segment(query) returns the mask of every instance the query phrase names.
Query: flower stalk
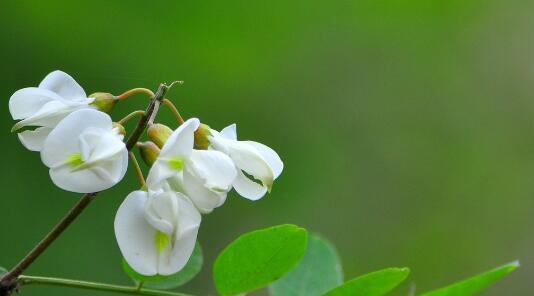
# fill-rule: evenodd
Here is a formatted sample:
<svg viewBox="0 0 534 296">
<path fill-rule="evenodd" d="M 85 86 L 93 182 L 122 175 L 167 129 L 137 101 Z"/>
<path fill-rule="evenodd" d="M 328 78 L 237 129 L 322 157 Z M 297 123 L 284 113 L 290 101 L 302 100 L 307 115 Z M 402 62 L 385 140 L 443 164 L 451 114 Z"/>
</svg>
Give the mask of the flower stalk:
<svg viewBox="0 0 534 296">
<path fill-rule="evenodd" d="M 180 124 L 182 124 L 184 123 L 184 119 L 183 118 L 176 107 L 171 101 L 167 99 L 163 99 L 162 104 L 169 108 L 173 113 Z"/>
<path fill-rule="evenodd" d="M 150 90 L 145 88 L 135 88 L 122 93 L 121 95 L 117 96 L 117 99 L 120 101 L 124 100 L 129 97 L 136 94 L 145 94 L 149 96 L 151 98 L 152 98 L 156 95 Z"/>
<path fill-rule="evenodd" d="M 123 118 L 118 121 L 119 124 L 124 125 L 130 121 L 132 119 L 137 116 L 141 117 L 145 115 L 145 111 L 141 110 L 137 110 L 127 115 Z"/>
<path fill-rule="evenodd" d="M 144 187 L 146 184 L 144 176 L 142 171 L 140 167 L 136 157 L 134 153 L 130 151 L 129 152 L 129 157 L 135 170 L 138 181 L 139 182 L 141 187 Z"/>
</svg>

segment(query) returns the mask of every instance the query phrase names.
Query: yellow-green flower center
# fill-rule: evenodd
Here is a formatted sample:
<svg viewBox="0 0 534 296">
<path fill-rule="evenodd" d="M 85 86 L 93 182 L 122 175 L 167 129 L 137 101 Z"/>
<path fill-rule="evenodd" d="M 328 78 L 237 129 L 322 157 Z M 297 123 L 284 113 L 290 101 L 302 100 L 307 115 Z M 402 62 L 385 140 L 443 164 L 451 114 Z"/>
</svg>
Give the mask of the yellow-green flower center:
<svg viewBox="0 0 534 296">
<path fill-rule="evenodd" d="M 179 157 L 175 157 L 168 160 L 168 163 L 170 167 L 176 170 L 182 170 L 184 167 L 185 163 L 183 158 Z"/>
<path fill-rule="evenodd" d="M 74 153 L 67 158 L 67 162 L 71 167 L 75 168 L 83 164 L 84 163 L 81 153 Z"/>
<path fill-rule="evenodd" d="M 158 230 L 155 236 L 155 240 L 156 248 L 159 253 L 163 252 L 170 242 L 170 237 L 166 234 Z"/>
</svg>

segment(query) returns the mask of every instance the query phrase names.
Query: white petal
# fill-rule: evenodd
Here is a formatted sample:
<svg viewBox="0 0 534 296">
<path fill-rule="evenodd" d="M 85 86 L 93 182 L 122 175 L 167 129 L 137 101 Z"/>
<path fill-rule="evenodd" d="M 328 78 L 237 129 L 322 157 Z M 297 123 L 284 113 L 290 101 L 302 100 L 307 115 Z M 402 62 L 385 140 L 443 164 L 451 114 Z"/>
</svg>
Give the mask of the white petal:
<svg viewBox="0 0 534 296">
<path fill-rule="evenodd" d="M 75 153 L 80 153 L 79 140 L 79 135 L 86 129 L 90 127 L 106 129 L 112 130 L 112 122 L 110 117 L 105 113 L 92 109 L 83 109 L 74 112 L 65 117 L 49 135 L 45 141 L 41 154 L 41 158 L 45 165 L 49 167 L 54 167 L 63 164 L 68 157 Z"/>
<path fill-rule="evenodd" d="M 172 236 L 177 224 L 178 203 L 175 192 L 170 191 L 164 192 L 165 191 L 155 192 L 149 191 L 149 197 L 147 202 L 145 205 L 145 217 L 151 226 L 170 236 Z"/>
<path fill-rule="evenodd" d="M 201 216 L 189 199 L 185 196 L 183 194 L 177 193 L 178 207 L 179 210 L 178 215 L 179 219 L 178 224 L 178 230 L 174 244 L 170 252 L 165 254 L 166 256 L 160 255 L 158 273 L 162 275 L 171 275 L 181 270 L 187 263 L 194 249 L 201 220 Z"/>
<path fill-rule="evenodd" d="M 28 149 L 32 151 L 41 151 L 43 147 L 44 142 L 49 134 L 53 129 L 45 127 L 41 127 L 32 131 L 28 130 L 18 133 L 18 136 L 23 145 Z"/>
<path fill-rule="evenodd" d="M 68 191 L 80 193 L 88 193 L 101 191 L 109 188 L 117 184 L 123 178 L 126 171 L 128 154 L 125 148 L 121 154 L 114 158 L 109 160 L 100 162 L 96 165 L 81 169 L 72 168 L 70 165 L 66 164 L 55 167 L 50 169 L 50 175 L 53 182 L 56 186 Z"/>
<path fill-rule="evenodd" d="M 51 101 L 47 103 L 39 110 L 33 115 L 17 123 L 14 127 L 20 128 L 24 126 L 44 126 L 52 128 L 56 126 L 59 122 L 69 114 L 78 109 L 78 106 L 69 106 L 65 104 L 60 100 L 55 101 Z"/>
<path fill-rule="evenodd" d="M 255 147 L 245 142 L 237 141 L 229 141 L 228 149 L 230 158 L 234 161 L 235 165 L 240 169 L 251 175 L 262 182 L 264 186 L 271 187 L 274 179 L 274 174 L 273 170 L 269 164 Z"/>
<path fill-rule="evenodd" d="M 195 175 L 202 179 L 207 188 L 218 191 L 228 191 L 236 176 L 236 171 L 234 163 L 228 156 L 221 152 L 212 150 L 193 150 L 191 155 L 186 165 L 186 170 L 190 170 Z"/>
<path fill-rule="evenodd" d="M 227 191 L 220 192 L 214 191 L 209 189 L 204 186 L 204 181 L 190 173 L 189 170 L 184 170 L 183 175 L 183 180 L 178 178 L 171 180 L 179 183 L 178 187 L 182 188 L 183 192 L 189 197 L 200 213 L 207 214 L 212 212 L 214 208 L 221 206 L 225 202 L 227 195 Z"/>
<path fill-rule="evenodd" d="M 159 157 L 163 159 L 167 158 L 182 157 L 187 158 L 190 154 L 193 148 L 194 142 L 194 133 L 200 124 L 199 120 L 196 118 L 191 118 L 178 127 L 171 135 L 165 144 L 162 148 Z"/>
<path fill-rule="evenodd" d="M 130 266 L 138 273 L 149 276 L 157 274 L 158 258 L 158 254 L 154 243 L 154 239 L 157 231 L 147 222 L 144 216 L 144 205 L 148 197 L 148 193 L 143 191 L 134 191 L 128 195 L 119 208 L 115 217 L 114 226 L 116 238 L 120 249 L 123 256 Z"/>
<path fill-rule="evenodd" d="M 9 109 L 12 116 L 15 120 L 23 119 L 29 117 L 33 115 L 38 111 L 47 103 L 54 100 L 60 100 L 59 96 L 53 92 L 46 90 L 33 87 L 29 87 L 16 91 L 11 97 L 9 101 Z"/>
<path fill-rule="evenodd" d="M 270 166 L 273 171 L 274 175 L 274 179 L 276 179 L 281 173 L 283 169 L 284 165 L 278 154 L 272 149 L 269 147 L 263 144 L 257 142 L 251 141 L 243 141 L 246 143 L 256 148 L 258 151 L 267 162 Z"/>
<path fill-rule="evenodd" d="M 64 72 L 58 70 L 50 73 L 46 76 L 40 84 L 39 88 L 47 89 L 56 93 L 62 97 L 67 100 L 82 100 L 88 97 L 83 89 L 71 76 Z"/>
<path fill-rule="evenodd" d="M 185 192 L 183 185 L 184 181 L 183 180 L 183 173 L 179 173 L 181 174 L 176 174 L 166 180 L 164 188 L 166 188 L 163 190 L 169 190 L 177 192 L 185 193 L 187 195 Z"/>
<path fill-rule="evenodd" d="M 166 180 L 180 173 L 173 169 L 169 167 L 169 165 L 162 160 L 158 159 L 153 165 L 150 169 L 148 176 L 146 180 L 148 187 L 154 190 L 160 189 L 165 186 Z"/>
<path fill-rule="evenodd" d="M 98 145 L 101 139 L 101 134 L 104 133 L 104 134 L 109 133 L 104 129 L 96 129 L 89 127 L 84 130 L 78 136 L 78 147 L 81 151 L 82 159 L 87 160 L 91 157 L 92 152 Z"/>
<path fill-rule="evenodd" d="M 124 146 L 123 149 L 113 156 L 104 160 L 100 160 L 96 162 L 90 163 L 85 169 L 91 170 L 95 172 L 101 179 L 108 179 L 113 186 L 122 180 L 127 170 L 128 164 L 128 152 Z"/>
<path fill-rule="evenodd" d="M 128 151 L 125 146 L 124 152 L 122 152 L 124 156 L 121 157 L 122 161 L 121 168 L 121 170 L 118 175 L 119 177 L 119 181 L 118 179 L 117 183 L 121 181 L 125 175 L 128 169 L 128 162 L 129 158 Z"/>
<path fill-rule="evenodd" d="M 259 199 L 263 197 L 267 191 L 267 188 L 251 180 L 246 176 L 239 169 L 239 171 L 233 185 L 237 193 L 246 198 L 254 201 Z"/>
<path fill-rule="evenodd" d="M 226 127 L 220 131 L 220 135 L 227 139 L 233 140 L 237 140 L 236 125 L 235 123 Z"/>
<path fill-rule="evenodd" d="M 229 150 L 229 145 L 236 141 L 227 139 L 220 135 L 220 133 L 214 130 L 211 130 L 211 136 L 207 136 L 210 142 L 209 150 L 216 150 L 224 153 L 228 155 L 229 155 L 230 151 Z"/>
<path fill-rule="evenodd" d="M 122 137 L 114 131 L 107 129 L 89 127 L 79 136 L 80 146 L 83 158 L 87 165 L 111 158 L 115 155 L 125 150 L 125 145 L 122 141 Z"/>
</svg>

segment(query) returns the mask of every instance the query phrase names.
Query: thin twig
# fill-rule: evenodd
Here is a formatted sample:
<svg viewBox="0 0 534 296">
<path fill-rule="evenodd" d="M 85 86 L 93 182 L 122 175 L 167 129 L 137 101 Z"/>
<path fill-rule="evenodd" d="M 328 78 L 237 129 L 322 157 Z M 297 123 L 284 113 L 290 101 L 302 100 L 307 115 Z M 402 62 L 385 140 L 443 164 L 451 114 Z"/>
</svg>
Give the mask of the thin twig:
<svg viewBox="0 0 534 296">
<path fill-rule="evenodd" d="M 59 278 L 32 276 L 20 275 L 18 283 L 22 286 L 33 284 L 37 284 L 68 287 L 111 292 L 125 294 L 155 296 L 193 296 L 187 294 L 172 292 L 139 288 L 138 286 L 126 286 L 109 284 L 94 282 Z"/>
<path fill-rule="evenodd" d="M 31 265 L 62 233 L 81 213 L 99 192 L 95 192 L 84 195 L 73 207 L 33 249 L 12 269 L 0 279 L 0 296 L 10 295 L 16 286 L 16 281 L 23 271 Z M 160 103 L 168 89 L 167 85 L 161 84 L 152 99 L 148 107 L 144 116 L 142 116 L 131 136 L 127 139 L 126 146 L 128 152 L 133 148 L 147 126 L 149 118 L 154 119 L 156 115 Z"/>
</svg>

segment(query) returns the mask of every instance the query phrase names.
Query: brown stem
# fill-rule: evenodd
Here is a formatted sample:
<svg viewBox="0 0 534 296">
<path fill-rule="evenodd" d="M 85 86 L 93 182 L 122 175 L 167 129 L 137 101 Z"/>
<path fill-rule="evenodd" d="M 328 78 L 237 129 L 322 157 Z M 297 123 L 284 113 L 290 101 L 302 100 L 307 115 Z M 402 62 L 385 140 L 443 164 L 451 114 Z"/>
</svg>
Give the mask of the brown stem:
<svg viewBox="0 0 534 296">
<path fill-rule="evenodd" d="M 135 145 L 148 124 L 154 121 L 155 117 L 158 112 L 160 104 L 163 99 L 165 94 L 169 88 L 166 84 L 160 84 L 160 85 L 157 91 L 146 110 L 144 115 L 141 118 L 136 128 L 132 133 L 132 134 L 125 144 L 129 152 Z"/>
<path fill-rule="evenodd" d="M 14 267 L 0 279 L 0 296 L 10 295 L 16 287 L 16 283 L 17 279 L 22 273 L 26 269 L 44 252 L 81 213 L 96 196 L 99 192 L 85 194 L 73 207 L 35 247 Z M 169 87 L 161 83 L 158 89 L 147 108 L 145 113 L 141 118 L 132 134 L 128 139 L 126 143 L 126 147 L 129 152 L 132 149 L 141 136 L 147 125 L 149 120 L 153 121 L 159 108 L 159 105 Z"/>
<path fill-rule="evenodd" d="M 94 198 L 98 193 L 88 193 L 83 196 L 75 205 L 45 237 L 8 273 L 3 277 L 0 283 L 0 295 L 9 295 L 10 289 L 15 283 L 18 276 L 37 259 L 38 256 L 45 251 L 56 238 L 60 236 L 63 231 L 75 220 Z"/>
</svg>

